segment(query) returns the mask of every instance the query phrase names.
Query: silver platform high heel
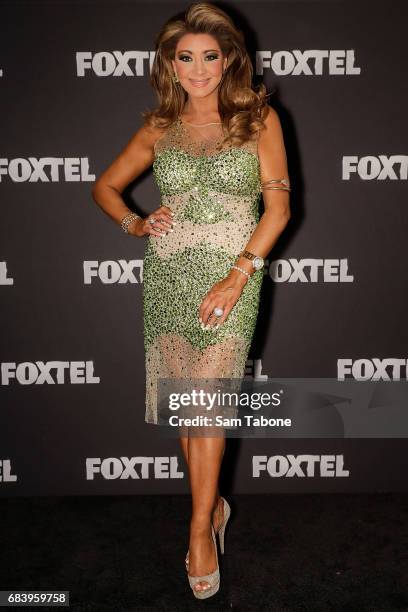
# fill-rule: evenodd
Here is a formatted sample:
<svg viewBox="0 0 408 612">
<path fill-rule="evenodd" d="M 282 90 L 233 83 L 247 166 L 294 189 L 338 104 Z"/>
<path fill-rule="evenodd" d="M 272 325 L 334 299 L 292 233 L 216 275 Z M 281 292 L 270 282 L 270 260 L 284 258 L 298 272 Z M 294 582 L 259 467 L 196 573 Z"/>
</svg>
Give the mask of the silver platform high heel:
<svg viewBox="0 0 408 612">
<path fill-rule="evenodd" d="M 188 578 L 190 586 L 196 598 L 203 599 L 207 598 L 217 593 L 219 589 L 220 585 L 220 576 L 218 560 L 218 556 L 216 538 L 214 528 L 211 524 L 211 532 L 215 550 L 217 567 L 212 573 L 202 576 L 191 576 L 187 573 Z M 200 590 L 195 590 L 195 585 L 202 581 L 207 582 L 210 586 L 204 589 Z"/>
<path fill-rule="evenodd" d="M 226 525 L 230 517 L 231 513 L 231 509 L 226 499 L 221 496 L 221 499 L 223 503 L 223 521 L 219 526 L 215 533 L 219 536 L 220 548 L 221 554 L 224 554 L 225 540 L 225 531 Z M 187 553 L 185 560 L 186 569 L 188 572 L 189 564 L 189 550 Z"/>
<path fill-rule="evenodd" d="M 220 527 L 217 533 L 218 533 L 219 537 L 220 547 L 221 554 L 224 554 L 225 531 L 226 526 L 231 514 L 231 509 L 228 503 L 225 499 L 226 498 L 222 498 L 223 500 L 223 511 L 224 517 Z"/>
</svg>

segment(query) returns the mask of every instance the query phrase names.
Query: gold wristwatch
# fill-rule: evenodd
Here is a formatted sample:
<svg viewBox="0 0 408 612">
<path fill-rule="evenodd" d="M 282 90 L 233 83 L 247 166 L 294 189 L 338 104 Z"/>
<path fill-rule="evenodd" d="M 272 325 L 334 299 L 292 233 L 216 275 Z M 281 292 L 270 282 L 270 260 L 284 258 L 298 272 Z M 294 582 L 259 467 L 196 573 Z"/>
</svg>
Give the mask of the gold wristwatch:
<svg viewBox="0 0 408 612">
<path fill-rule="evenodd" d="M 240 256 L 242 256 L 250 260 L 251 260 L 253 268 L 256 270 L 259 270 L 263 268 L 264 264 L 264 260 L 261 256 L 257 256 L 250 252 L 246 250 L 245 250 L 240 253 Z"/>
</svg>

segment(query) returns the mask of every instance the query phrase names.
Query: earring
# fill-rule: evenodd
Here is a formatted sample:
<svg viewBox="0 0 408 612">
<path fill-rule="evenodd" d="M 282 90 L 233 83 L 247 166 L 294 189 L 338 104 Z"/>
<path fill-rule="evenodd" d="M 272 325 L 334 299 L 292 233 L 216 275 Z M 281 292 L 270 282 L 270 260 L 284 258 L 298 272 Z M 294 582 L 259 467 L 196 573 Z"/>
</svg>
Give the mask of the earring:
<svg viewBox="0 0 408 612">
<path fill-rule="evenodd" d="M 172 77 L 174 83 L 176 83 L 180 82 L 178 77 L 177 74 L 174 74 Z"/>
</svg>

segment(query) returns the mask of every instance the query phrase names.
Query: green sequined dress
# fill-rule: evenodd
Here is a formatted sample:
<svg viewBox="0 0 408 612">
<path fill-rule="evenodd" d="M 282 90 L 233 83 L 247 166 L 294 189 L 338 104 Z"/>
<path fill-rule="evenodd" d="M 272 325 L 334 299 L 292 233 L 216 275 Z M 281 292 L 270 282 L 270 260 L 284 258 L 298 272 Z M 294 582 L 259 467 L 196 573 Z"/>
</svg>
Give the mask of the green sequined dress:
<svg viewBox="0 0 408 612">
<path fill-rule="evenodd" d="M 239 254 L 245 247 L 259 220 L 260 184 L 260 169 L 256 140 L 250 140 L 237 147 L 228 143 L 221 146 L 223 135 L 221 123 L 198 128 L 178 118 L 156 142 L 153 175 L 160 192 L 162 205 L 169 206 L 174 213 L 174 231 L 160 237 L 149 235 L 144 253 L 143 286 L 144 341 L 146 374 L 146 401 L 145 422 L 158 424 L 157 395 L 157 378 L 242 378 L 257 319 L 263 270 L 253 272 L 245 286 L 239 299 L 224 322 L 217 330 L 202 330 L 199 320 L 199 307 L 204 296 L 215 283 L 227 275 Z"/>
</svg>

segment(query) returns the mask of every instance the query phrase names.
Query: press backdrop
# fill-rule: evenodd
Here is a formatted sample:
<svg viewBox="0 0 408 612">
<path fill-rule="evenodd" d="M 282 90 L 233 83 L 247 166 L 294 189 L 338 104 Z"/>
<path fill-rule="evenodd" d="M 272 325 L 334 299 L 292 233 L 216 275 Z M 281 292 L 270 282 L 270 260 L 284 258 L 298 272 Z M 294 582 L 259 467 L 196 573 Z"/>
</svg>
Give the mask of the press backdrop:
<svg viewBox="0 0 408 612">
<path fill-rule="evenodd" d="M 1 239 L 0 256 L 1 335 L 0 494 L 4 496 L 25 495 L 187 493 L 188 476 L 177 441 L 163 438 L 156 426 L 144 423 L 144 363 L 142 309 L 144 239 L 127 236 L 94 203 L 90 193 L 96 177 L 110 164 L 141 125 L 141 112 L 156 105 L 148 79 L 154 56 L 154 38 L 166 19 L 187 7 L 185 2 L 85 1 L 3 2 L 0 9 L 0 144 Z M 313 2 L 233 2 L 222 4 L 244 31 L 254 67 L 254 83 L 264 81 L 283 125 L 292 187 L 290 224 L 266 261 L 261 313 L 246 372 L 248 377 L 322 377 L 343 379 L 407 379 L 406 279 L 407 275 L 407 154 L 406 3 L 356 0 Z M 222 487 L 236 493 L 401 490 L 407 488 L 407 439 L 338 439 L 229 440 L 223 466 Z M 150 168 L 123 193 L 129 207 L 145 215 L 161 204 Z"/>
</svg>

